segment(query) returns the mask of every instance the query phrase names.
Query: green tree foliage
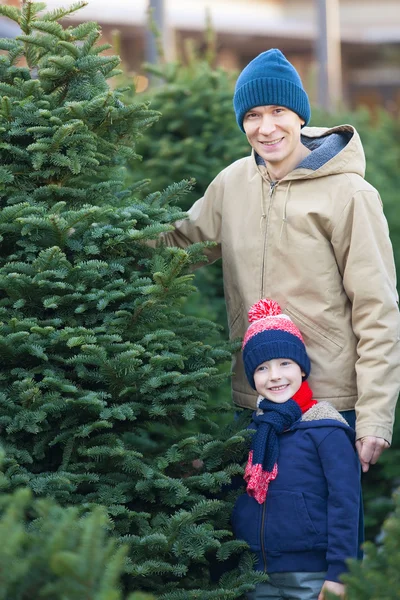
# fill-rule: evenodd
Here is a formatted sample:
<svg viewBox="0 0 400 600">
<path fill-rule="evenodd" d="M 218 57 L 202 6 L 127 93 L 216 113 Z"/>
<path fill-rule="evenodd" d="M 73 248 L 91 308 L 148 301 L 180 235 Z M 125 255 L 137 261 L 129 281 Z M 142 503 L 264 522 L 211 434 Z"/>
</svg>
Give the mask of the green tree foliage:
<svg viewBox="0 0 400 600">
<path fill-rule="evenodd" d="M 186 49 L 186 62 L 164 62 L 158 65 L 146 65 L 149 71 L 162 84 L 151 88 L 145 97 L 150 99 L 152 108 L 161 112 L 161 118 L 138 143 L 138 153 L 143 156 L 143 164 L 137 166 L 134 172 L 135 178 L 144 176 L 147 165 L 153 174 L 151 184 L 154 190 L 166 188 L 170 177 L 177 181 L 194 177 L 196 183 L 189 194 L 183 198 L 182 209 L 187 210 L 202 195 L 213 178 L 231 162 L 249 154 L 250 148 L 244 135 L 239 130 L 234 117 L 232 100 L 234 76 L 221 68 L 213 68 L 215 35 L 209 28 L 206 42 L 207 50 L 203 57 L 196 51 L 194 45 L 188 42 Z M 227 336 L 225 305 L 223 299 L 222 266 L 220 262 L 210 267 L 200 269 L 196 274 L 195 283 L 200 292 L 190 298 L 185 310 L 190 314 L 210 316 L 223 327 Z"/>
<path fill-rule="evenodd" d="M 233 91 L 235 76 L 223 69 L 213 67 L 214 57 L 212 49 L 213 37 L 208 41 L 209 51 L 204 57 L 198 54 L 192 44 L 187 44 L 186 62 L 168 62 L 157 65 L 145 65 L 149 73 L 157 76 L 162 83 L 150 89 L 145 97 L 151 101 L 151 107 L 161 112 L 161 117 L 138 143 L 138 151 L 143 157 L 143 169 L 148 165 L 153 175 L 151 185 L 156 189 L 166 188 L 169 174 L 176 181 L 194 177 L 196 182 L 190 194 L 185 197 L 182 206 L 186 210 L 204 193 L 212 178 L 233 161 L 243 157 L 251 151 L 245 136 L 238 128 L 233 111 Z"/>
<path fill-rule="evenodd" d="M 382 543 L 376 546 L 369 541 L 365 546 L 365 559 L 361 562 L 350 561 L 350 573 L 343 577 L 347 587 L 347 600 L 394 600 L 399 598 L 400 580 L 400 499 L 398 492 L 394 497 L 395 510 L 386 520 L 383 527 Z"/>
<path fill-rule="evenodd" d="M 117 540 L 108 534 L 109 525 L 108 517 L 105 510 L 100 507 L 95 508 L 84 516 L 79 516 L 77 508 L 62 508 L 48 499 L 34 500 L 29 489 L 22 488 L 12 494 L 3 494 L 0 498 L 0 534 L 3 542 L 0 548 L 0 600 L 28 600 L 46 598 L 54 600 L 123 600 L 141 600 L 138 594 L 123 596 L 121 589 L 121 580 L 124 570 L 127 546 L 117 545 Z M 152 600 L 150 595 L 142 595 L 142 600 Z"/>
<path fill-rule="evenodd" d="M 175 205 L 191 190 L 187 180 L 167 186 L 163 192 L 145 192 L 143 181 L 126 187 L 126 161 L 134 159 L 136 139 L 158 116 L 142 102 L 124 102 L 122 90 L 112 90 L 106 81 L 118 72 L 118 58 L 102 54 L 108 46 L 99 44 L 100 30 L 95 22 L 64 28 L 57 21 L 85 4 L 44 13 L 45 5 L 26 0 L 20 9 L 0 5 L 0 13 L 16 21 L 24 32 L 15 40 L 0 40 L 0 272 L 1 441 L 5 451 L 4 471 L 8 480 L 7 491 L 26 485 L 39 497 L 52 497 L 63 506 L 75 506 L 85 511 L 100 504 L 106 508 L 114 535 L 128 544 L 124 581 L 127 591 L 151 591 L 162 600 L 239 598 L 257 581 L 244 543 L 233 540 L 229 522 L 235 492 L 228 488 L 232 477 L 241 472 L 245 437 L 235 430 L 220 432 L 207 407 L 209 393 L 225 379 L 218 366 L 230 357 L 230 348 L 220 343 L 208 343 L 217 328 L 209 321 L 181 313 L 182 301 L 195 290 L 188 269 L 201 258 L 201 247 L 154 249 L 152 242 L 184 213 Z M 188 425 L 197 422 L 203 433 L 188 435 Z M 61 571 L 79 559 L 72 557 L 58 563 Z M 226 562 L 235 558 L 238 567 L 229 570 Z M 220 577 L 215 575 L 217 563 L 225 573 Z"/>
</svg>

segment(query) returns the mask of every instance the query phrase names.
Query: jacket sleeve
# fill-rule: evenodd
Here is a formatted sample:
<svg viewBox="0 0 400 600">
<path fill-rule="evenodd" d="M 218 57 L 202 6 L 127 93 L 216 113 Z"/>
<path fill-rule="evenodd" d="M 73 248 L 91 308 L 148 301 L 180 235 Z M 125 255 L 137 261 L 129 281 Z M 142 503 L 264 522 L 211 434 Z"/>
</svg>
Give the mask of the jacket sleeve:
<svg viewBox="0 0 400 600">
<path fill-rule="evenodd" d="M 344 429 L 335 426 L 319 445 L 318 450 L 328 489 L 327 524 L 328 543 L 326 556 L 328 565 L 326 580 L 333 581 L 339 581 L 340 575 L 347 571 L 346 559 L 351 558 L 357 558 L 358 550 L 358 534 L 361 491 L 360 468 L 358 458 L 353 445 Z"/>
<path fill-rule="evenodd" d="M 219 174 L 208 187 L 204 196 L 194 203 L 188 212 L 188 218 L 175 222 L 175 230 L 162 234 L 162 240 L 166 245 L 184 248 L 192 244 L 200 242 L 215 242 L 214 246 L 205 249 L 204 253 L 208 258 L 210 263 L 215 261 L 221 257 L 221 227 L 223 187 L 222 182 L 223 175 Z"/>
<path fill-rule="evenodd" d="M 366 436 L 377 436 L 391 442 L 395 409 L 400 387 L 400 345 L 399 340 L 400 324 L 394 260 L 387 222 L 383 213 L 382 204 L 377 192 L 372 189 L 356 192 L 346 206 L 332 233 L 332 243 L 339 269 L 342 274 L 344 289 L 352 305 L 352 328 L 358 340 L 357 348 L 358 358 L 356 365 L 358 396 L 356 407 L 356 439 Z"/>
</svg>

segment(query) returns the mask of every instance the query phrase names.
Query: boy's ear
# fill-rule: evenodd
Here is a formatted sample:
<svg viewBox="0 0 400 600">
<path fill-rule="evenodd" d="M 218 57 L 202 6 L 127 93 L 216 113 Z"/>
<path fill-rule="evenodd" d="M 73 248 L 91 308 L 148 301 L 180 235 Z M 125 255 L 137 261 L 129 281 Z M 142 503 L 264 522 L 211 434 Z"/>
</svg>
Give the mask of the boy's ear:
<svg viewBox="0 0 400 600">
<path fill-rule="evenodd" d="M 302 369 L 301 374 L 303 378 L 304 378 L 306 374 L 305 373 Z"/>
</svg>

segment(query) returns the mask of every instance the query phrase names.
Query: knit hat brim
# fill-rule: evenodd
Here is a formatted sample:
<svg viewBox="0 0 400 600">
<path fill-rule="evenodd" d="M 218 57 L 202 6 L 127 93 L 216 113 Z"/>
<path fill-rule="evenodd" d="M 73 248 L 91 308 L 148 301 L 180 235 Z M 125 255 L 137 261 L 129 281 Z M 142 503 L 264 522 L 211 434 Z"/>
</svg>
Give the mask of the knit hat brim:
<svg viewBox="0 0 400 600">
<path fill-rule="evenodd" d="M 266 77 L 254 79 L 247 82 L 236 90 L 233 100 L 237 123 L 244 133 L 243 120 L 246 113 L 251 109 L 257 106 L 266 106 L 270 105 L 285 106 L 297 114 L 304 122 L 302 127 L 308 124 L 311 116 L 311 111 L 308 97 L 304 89 L 300 87 L 291 81 L 283 79 Z"/>
<path fill-rule="evenodd" d="M 304 373 L 304 380 L 308 378 L 311 367 L 310 360 L 305 350 L 304 344 L 301 342 L 297 343 L 296 338 L 290 334 L 287 334 L 287 339 L 281 339 L 274 341 L 270 340 L 270 336 L 261 333 L 254 336 L 246 345 L 243 350 L 243 360 L 245 368 L 245 372 L 250 385 L 255 390 L 254 374 L 257 367 L 264 362 L 269 360 L 283 358 L 290 359 L 297 363 Z M 280 332 L 280 337 L 285 336 L 284 332 Z"/>
</svg>

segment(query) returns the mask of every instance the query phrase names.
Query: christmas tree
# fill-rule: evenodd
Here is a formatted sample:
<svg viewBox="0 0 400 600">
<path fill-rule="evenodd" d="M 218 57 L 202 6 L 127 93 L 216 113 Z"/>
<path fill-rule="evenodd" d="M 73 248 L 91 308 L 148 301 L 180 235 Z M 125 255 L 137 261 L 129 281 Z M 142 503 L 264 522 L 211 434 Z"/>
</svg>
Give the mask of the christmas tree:
<svg viewBox="0 0 400 600">
<path fill-rule="evenodd" d="M 0 539 L 8 541 L 0 547 L 0 600 L 31 600 L 38 597 L 56 600 L 81 600 L 86 597 L 95 600 L 122 600 L 121 579 L 128 547 L 119 545 L 108 533 L 108 518 L 105 509 L 97 507 L 83 517 L 79 518 L 78 509 L 74 507 L 62 508 L 48 499 L 34 500 L 29 489 L 22 488 L 12 494 L 2 494 L 0 498 Z M 126 600 L 152 600 L 154 596 L 133 594 Z"/>
<path fill-rule="evenodd" d="M 143 102 L 123 102 L 124 90 L 111 89 L 107 80 L 118 72 L 119 58 L 102 53 L 109 47 L 99 43 L 100 29 L 95 22 L 65 28 L 57 21 L 86 4 L 82 1 L 69 8 L 45 12 L 45 4 L 23 1 L 21 9 L 0 5 L 0 14 L 17 21 L 23 33 L 15 40 L 0 40 L 0 270 L 1 442 L 5 452 L 4 467 L 8 492 L 25 485 L 38 497 L 51 497 L 64 507 L 74 506 L 84 513 L 102 504 L 107 511 L 113 536 L 129 545 L 123 580 L 126 591 L 150 591 L 162 600 L 239 598 L 263 576 L 252 574 L 252 561 L 243 542 L 233 540 L 229 524 L 235 491 L 230 489 L 231 478 L 240 473 L 246 445 L 238 423 L 227 431 L 220 431 L 207 409 L 209 394 L 225 379 L 218 367 L 230 357 L 229 346 L 208 343 L 215 327 L 210 321 L 182 314 L 182 302 L 194 289 L 188 269 L 202 258 L 202 247 L 152 249 L 150 242 L 184 215 L 175 203 L 190 190 L 189 182 L 172 183 L 162 192 L 146 193 L 146 181 L 126 186 L 127 162 L 134 160 L 136 140 L 158 116 Z M 212 568 L 235 557 L 238 566 L 216 579 Z"/>
<path fill-rule="evenodd" d="M 250 154 L 250 147 L 245 136 L 240 130 L 235 120 L 232 101 L 236 74 L 215 66 L 216 58 L 216 36 L 210 21 L 202 39 L 203 50 L 199 50 L 191 39 L 186 41 L 184 58 L 169 62 L 165 60 L 159 37 L 159 50 L 160 60 L 158 64 L 145 64 L 144 67 L 160 84 L 152 87 L 143 95 L 151 101 L 151 107 L 162 113 L 160 118 L 138 142 L 138 150 L 144 160 L 132 173 L 137 178 L 143 177 L 147 164 L 154 174 L 151 184 L 153 190 L 162 189 L 168 184 L 168 177 L 172 176 L 175 181 L 191 177 L 195 178 L 195 184 L 189 194 L 182 198 L 180 205 L 183 210 L 188 210 L 195 201 L 202 196 L 214 177 L 232 162 Z M 223 294 L 223 279 L 221 261 L 216 264 L 199 269 L 196 273 L 195 283 L 200 293 L 191 297 L 185 309 L 190 313 L 210 315 L 223 327 L 225 337 L 227 337 L 226 309 Z"/>
<path fill-rule="evenodd" d="M 186 40 L 183 57 L 171 62 L 166 61 L 160 39 L 159 40 L 159 62 L 155 64 L 145 63 L 142 68 L 159 83 L 152 86 L 142 95 L 150 100 L 152 108 L 161 112 L 161 116 L 145 136 L 138 141 L 138 148 L 144 160 L 134 171 L 135 175 L 143 171 L 147 163 L 154 173 L 151 184 L 154 189 L 163 189 L 168 182 L 167 176 L 169 172 L 176 182 L 183 178 L 194 177 L 196 183 L 191 192 L 182 199 L 182 207 L 186 210 L 203 194 L 213 178 L 224 168 L 236 160 L 250 154 L 251 149 L 245 136 L 240 130 L 236 122 L 233 107 L 234 84 L 238 74 L 216 66 L 216 34 L 209 19 L 202 43 L 203 50 L 198 49 L 193 40 Z M 159 38 L 159 34 L 155 30 L 155 35 Z M 156 138 L 160 142 L 155 146 Z"/>
</svg>

